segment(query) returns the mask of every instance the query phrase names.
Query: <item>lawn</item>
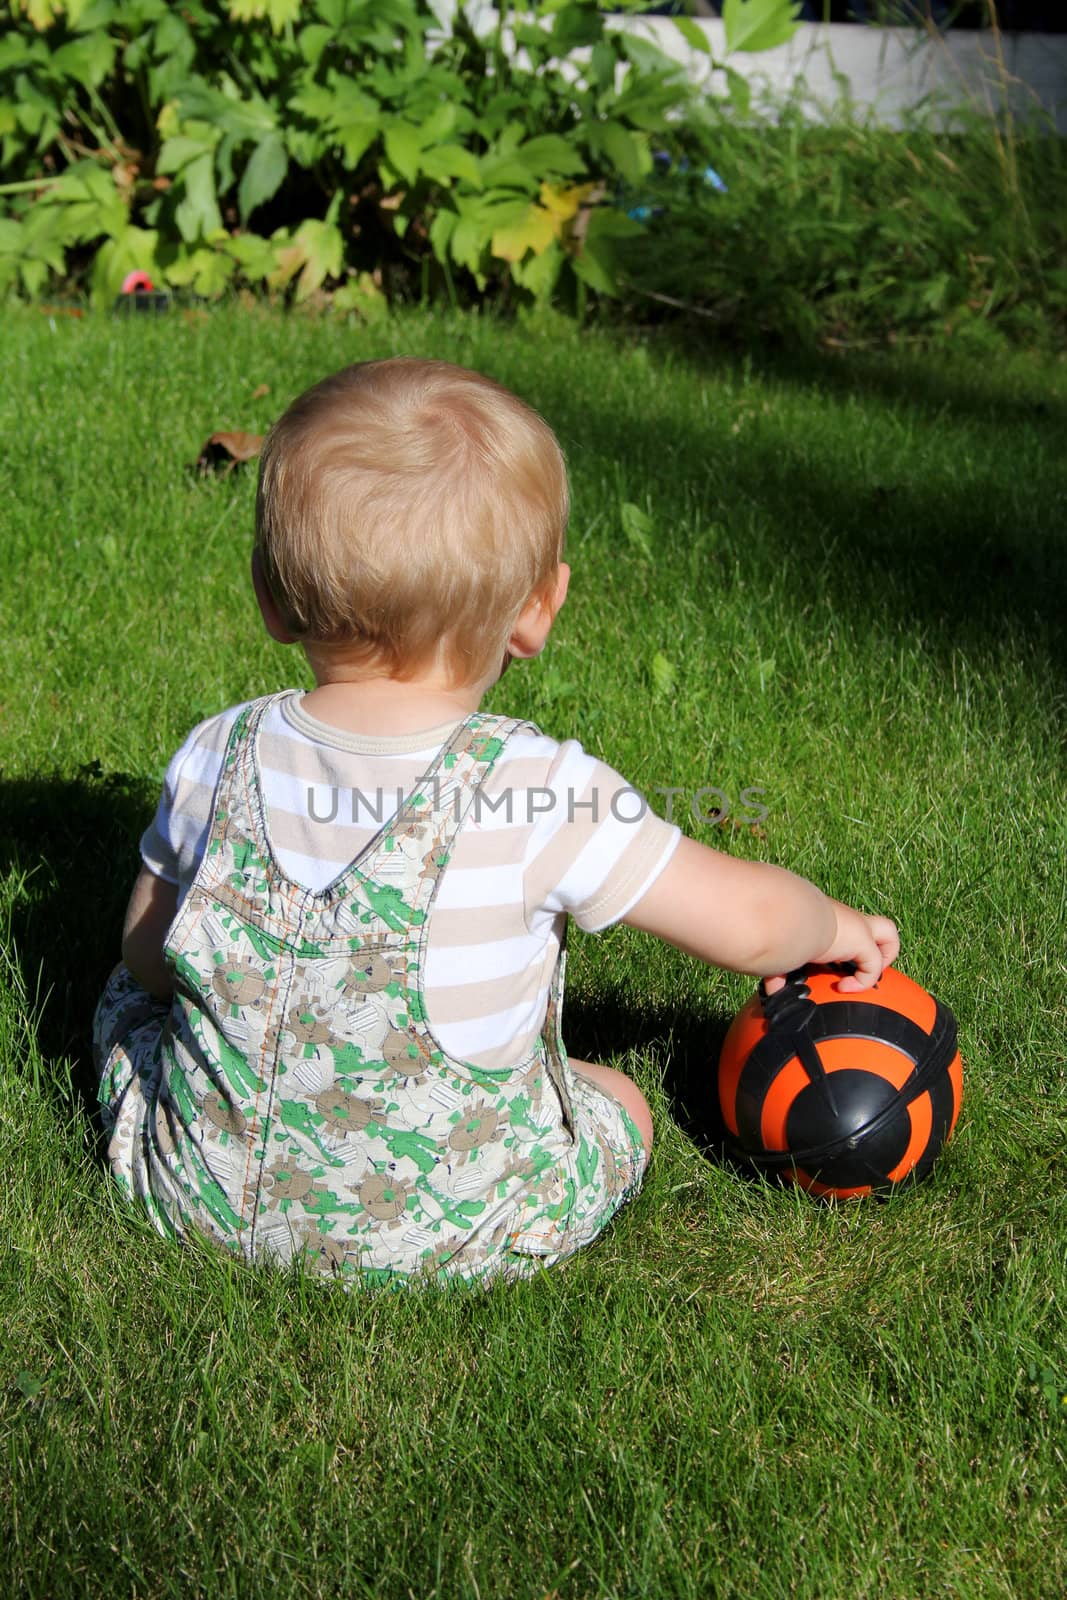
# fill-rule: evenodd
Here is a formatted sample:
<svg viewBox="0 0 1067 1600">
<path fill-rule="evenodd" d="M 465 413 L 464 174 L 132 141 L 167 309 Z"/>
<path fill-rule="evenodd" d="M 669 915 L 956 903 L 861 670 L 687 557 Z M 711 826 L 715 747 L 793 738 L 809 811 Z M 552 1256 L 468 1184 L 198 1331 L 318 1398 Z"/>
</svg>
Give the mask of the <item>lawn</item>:
<svg viewBox="0 0 1067 1600">
<path fill-rule="evenodd" d="M 7 665 L 0 705 L 0 1181 L 5 1239 L 0 1286 L 3 1537 L 11 1591 L 50 1600 L 72 1595 L 344 1597 L 348 1600 L 653 1600 L 1061 1597 L 1067 1590 L 1065 1252 L 1065 576 L 1067 363 L 1017 357 L 983 367 L 942 357 L 739 358 L 670 338 L 409 314 L 373 330 L 246 309 L 121 321 L 7 312 L 0 412 L 0 621 Z M 966 1092 L 959 1128 L 927 1183 L 883 1201 L 828 1207 L 744 1176 L 717 1158 L 710 1104 L 717 1040 L 752 982 L 712 971 L 627 929 L 572 939 L 566 1031 L 570 1051 L 631 1069 L 654 1105 L 658 1140 L 645 1190 L 600 1241 L 560 1272 L 491 1292 L 362 1295 L 242 1266 L 204 1247 L 167 1245 L 113 1193 L 89 1110 L 88 1019 L 117 948 L 123 910 L 165 762 L 196 720 L 235 701 L 308 679 L 301 660 L 262 633 L 247 581 L 255 477 L 199 478 L 191 464 L 215 428 L 263 429 L 298 390 L 345 361 L 397 351 L 438 356 L 483 369 L 533 401 L 561 434 L 573 471 L 572 592 L 543 660 L 511 672 L 489 702 L 582 742 L 626 774 L 705 842 L 778 862 L 901 924 L 903 969 L 951 1005 L 959 1020 Z M 686 799 L 712 785 L 732 803 L 721 823 L 695 821 Z M 767 810 L 757 828 L 741 820 L 746 787 Z"/>
</svg>

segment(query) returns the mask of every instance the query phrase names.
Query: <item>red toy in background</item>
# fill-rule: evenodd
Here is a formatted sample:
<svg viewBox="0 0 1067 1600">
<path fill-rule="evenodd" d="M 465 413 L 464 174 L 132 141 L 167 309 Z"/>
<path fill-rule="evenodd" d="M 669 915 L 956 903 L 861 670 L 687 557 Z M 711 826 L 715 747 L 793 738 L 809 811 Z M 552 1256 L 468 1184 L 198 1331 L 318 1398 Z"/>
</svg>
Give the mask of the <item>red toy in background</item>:
<svg viewBox="0 0 1067 1600">
<path fill-rule="evenodd" d="M 842 995 L 835 986 L 850 968 L 811 966 L 789 974 L 785 987 L 768 997 L 762 986 L 734 1018 L 721 1049 L 718 1076 L 720 1106 L 736 1150 L 759 1168 L 781 1172 L 815 1196 L 840 1199 L 890 1191 L 905 1180 L 925 1177 L 955 1126 L 962 1098 L 962 1068 L 953 1013 L 918 984 L 890 966 L 870 990 Z"/>
<path fill-rule="evenodd" d="M 125 294 L 144 292 L 149 293 L 154 292 L 155 287 L 149 275 L 145 271 L 133 270 L 127 274 L 122 283 L 120 293 Z"/>
<path fill-rule="evenodd" d="M 120 291 L 115 300 L 113 310 L 120 314 L 143 313 L 156 313 L 168 311 L 171 305 L 171 296 L 167 291 L 157 290 L 148 272 L 134 269 L 127 273 L 123 280 Z"/>
</svg>

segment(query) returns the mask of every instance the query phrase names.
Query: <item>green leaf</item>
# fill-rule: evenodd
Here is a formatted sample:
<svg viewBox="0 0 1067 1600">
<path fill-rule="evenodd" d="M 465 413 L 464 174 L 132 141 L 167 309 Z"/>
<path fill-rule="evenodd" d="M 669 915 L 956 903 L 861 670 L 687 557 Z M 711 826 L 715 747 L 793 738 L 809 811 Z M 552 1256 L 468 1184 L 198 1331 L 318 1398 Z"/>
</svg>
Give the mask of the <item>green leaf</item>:
<svg viewBox="0 0 1067 1600">
<path fill-rule="evenodd" d="M 4 37 L 0 37 L 0 74 L 7 72 L 14 66 L 26 63 L 37 54 L 36 41 L 32 41 L 17 32 L 10 32 Z"/>
<path fill-rule="evenodd" d="M 674 692 L 676 680 L 676 673 L 674 665 L 660 651 L 653 656 L 650 666 L 650 674 L 652 682 L 653 692 L 657 698 L 669 698 Z"/>
<path fill-rule="evenodd" d="M 496 208 L 502 215 L 491 236 L 491 252 L 494 257 L 512 262 L 520 262 L 530 249 L 536 256 L 547 250 L 556 237 L 557 221 L 549 210 L 535 202 L 524 202 L 517 216 L 504 216 L 513 209 L 508 206 Z"/>
<path fill-rule="evenodd" d="M 501 158 L 490 153 L 482 157 L 480 165 L 482 179 L 486 186 L 505 187 L 535 192 L 539 185 L 539 175 L 521 160 L 511 155 Z"/>
<path fill-rule="evenodd" d="M 520 286 L 532 294 L 537 301 L 542 302 L 549 300 L 557 284 L 566 256 L 558 242 L 554 240 L 548 247 L 539 254 L 528 257 L 525 261 L 513 263 L 511 269 L 512 278 Z"/>
<path fill-rule="evenodd" d="M 590 78 L 599 91 L 614 89 L 617 59 L 615 52 L 611 45 L 602 39 L 592 49 L 590 59 Z"/>
<path fill-rule="evenodd" d="M 460 265 L 465 267 L 475 275 L 479 274 L 486 247 L 489 241 L 489 230 L 481 219 L 462 215 L 457 221 L 451 235 L 450 243 L 452 257 Z"/>
<path fill-rule="evenodd" d="M 44 286 L 48 277 L 48 266 L 45 261 L 36 259 L 24 259 L 20 264 L 20 273 L 27 293 L 32 297 L 36 297 Z"/>
<path fill-rule="evenodd" d="M 538 177 L 559 176 L 578 176 L 586 171 L 586 163 L 577 149 L 564 138 L 555 134 L 545 134 L 527 140 L 520 147 L 518 153 L 521 159 Z"/>
<path fill-rule="evenodd" d="M 429 240 L 436 259 L 443 264 L 447 258 L 449 245 L 459 218 L 454 211 L 440 210 L 434 218 L 429 229 Z M 0 251 L 4 247 L 0 243 Z"/>
<path fill-rule="evenodd" d="M 193 243 L 208 234 L 222 227 L 222 219 L 217 202 L 213 153 L 206 152 L 182 168 L 181 173 L 184 195 L 175 211 L 175 222 L 185 243 Z"/>
<path fill-rule="evenodd" d="M 711 46 L 707 36 L 693 19 L 687 16 L 681 15 L 674 17 L 675 26 L 685 41 L 694 49 L 706 55 L 711 53 Z"/>
<path fill-rule="evenodd" d="M 369 325 L 380 324 L 389 318 L 389 308 L 387 298 L 368 272 L 361 272 L 357 278 L 351 280 L 334 292 L 331 303 L 336 310 L 355 313 Z"/>
<path fill-rule="evenodd" d="M 238 264 L 244 277 L 252 281 L 259 281 L 266 278 L 277 266 L 276 248 L 270 241 L 256 234 L 246 233 L 228 238 L 223 246 L 226 251 Z"/>
<path fill-rule="evenodd" d="M 618 122 L 611 121 L 601 124 L 594 124 L 589 127 L 587 136 L 591 145 L 605 155 L 615 169 L 627 183 L 636 184 L 651 168 L 651 157 L 643 137 L 633 133 Z"/>
<path fill-rule="evenodd" d="M 722 19 L 725 30 L 727 51 L 759 52 L 775 48 L 789 42 L 797 31 L 800 6 L 793 0 L 723 0 Z"/>
<path fill-rule="evenodd" d="M 166 276 L 169 283 L 178 286 L 191 286 L 196 294 L 208 298 L 215 298 L 223 292 L 236 271 L 236 263 L 230 255 L 203 246 L 188 255 L 181 256 L 167 268 Z"/>
<path fill-rule="evenodd" d="M 608 206 L 597 206 L 592 211 L 587 230 L 587 239 L 593 240 L 636 237 L 645 235 L 645 230 L 641 223 L 618 209 Z"/>
<path fill-rule="evenodd" d="M 84 83 L 96 88 L 105 80 L 111 70 L 118 47 L 118 43 L 101 30 L 73 39 L 52 53 L 50 64 L 52 70 L 78 83 Z"/>
<path fill-rule="evenodd" d="M 163 143 L 156 166 L 157 172 L 161 174 L 174 174 L 206 153 L 213 152 L 217 140 L 185 135 L 177 135 Z"/>
<path fill-rule="evenodd" d="M 346 167 L 350 170 L 355 170 L 367 150 L 374 142 L 380 131 L 380 124 L 376 121 L 363 120 L 350 123 L 337 129 L 335 136 L 342 150 Z"/>
<path fill-rule="evenodd" d="M 572 268 L 576 276 L 597 292 L 610 297 L 618 293 L 618 267 L 610 241 L 590 241 L 587 237 L 580 253 L 572 258 Z"/>
<path fill-rule="evenodd" d="M 303 0 L 228 0 L 228 11 L 232 21 L 245 22 L 268 19 L 275 34 L 281 33 L 287 24 L 294 22 L 298 19 Z"/>
<path fill-rule="evenodd" d="M 191 60 L 195 52 L 195 47 L 189 27 L 184 18 L 176 12 L 171 12 L 161 17 L 155 28 L 153 40 L 154 52 L 157 57 L 181 55 Z"/>
<path fill-rule="evenodd" d="M 648 514 L 635 504 L 624 501 L 620 507 L 620 518 L 623 532 L 627 540 L 645 559 L 652 561 L 653 553 L 649 537 L 653 526 L 652 521 Z"/>
<path fill-rule="evenodd" d="M 344 241 L 339 229 L 329 221 L 308 220 L 303 223 L 294 236 L 294 243 L 303 251 L 304 263 L 297 285 L 295 298 L 297 302 L 303 301 L 320 288 L 327 277 L 339 277 L 342 271 L 344 254 Z"/>
<path fill-rule="evenodd" d="M 752 99 L 752 88 L 747 78 L 727 64 L 724 68 L 730 102 L 739 117 L 745 118 L 750 114 Z"/>
<path fill-rule="evenodd" d="M 418 176 L 423 147 L 419 132 L 412 124 L 405 122 L 396 122 L 384 130 L 384 145 L 387 159 L 406 183 L 413 186 Z"/>
<path fill-rule="evenodd" d="M 448 139 L 455 129 L 458 113 L 458 109 L 454 103 L 446 101 L 440 103 L 425 116 L 419 119 L 420 142 L 424 149 Z"/>
<path fill-rule="evenodd" d="M 594 45 L 602 38 L 604 31 L 603 20 L 598 10 L 590 6 L 571 4 L 560 9 L 556 16 L 551 35 L 551 45 L 553 53 L 560 57 L 568 56 L 575 48 Z"/>
<path fill-rule="evenodd" d="M 298 47 L 305 62 L 313 68 L 317 65 L 323 53 L 335 36 L 335 29 L 321 24 L 310 24 L 302 29 L 298 36 Z"/>
<path fill-rule="evenodd" d="M 238 201 L 242 224 L 246 223 L 250 214 L 260 205 L 273 197 L 283 182 L 288 168 L 288 158 L 281 136 L 273 135 L 257 146 L 243 173 L 238 191 Z"/>
<path fill-rule="evenodd" d="M 445 144 L 423 152 L 421 159 L 422 171 L 437 182 L 446 182 L 452 179 L 462 179 L 476 189 L 482 188 L 482 175 L 478 160 L 473 153 L 460 145 Z"/>
</svg>

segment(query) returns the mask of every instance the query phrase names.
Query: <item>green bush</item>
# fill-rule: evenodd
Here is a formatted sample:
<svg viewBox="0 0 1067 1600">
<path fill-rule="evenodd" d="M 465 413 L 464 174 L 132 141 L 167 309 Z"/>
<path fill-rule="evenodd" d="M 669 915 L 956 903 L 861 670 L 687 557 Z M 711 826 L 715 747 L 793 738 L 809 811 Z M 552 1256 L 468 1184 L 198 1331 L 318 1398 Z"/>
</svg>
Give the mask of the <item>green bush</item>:
<svg viewBox="0 0 1067 1600">
<path fill-rule="evenodd" d="M 433 273 L 450 294 L 510 285 L 539 300 L 588 288 L 611 293 L 617 279 L 617 244 L 636 227 L 610 200 L 620 185 L 638 183 L 651 170 L 653 141 L 684 151 L 691 92 L 680 68 L 645 40 L 606 25 L 599 0 L 544 0 L 531 15 L 502 3 L 495 28 L 477 33 L 463 3 L 443 22 L 428 0 L 228 0 L 17 0 L 0 47 L 0 192 L 9 207 L 0 220 L 0 288 L 35 296 L 51 283 L 87 284 L 95 300 L 107 302 L 131 268 L 208 297 L 242 282 L 288 291 L 302 301 L 329 285 L 342 305 L 373 315 L 387 297 L 426 292 Z M 790 37 L 791 0 L 728 0 L 728 29 L 735 48 L 761 49 Z M 616 0 L 615 9 L 644 10 L 648 0 Z M 704 37 L 682 17 L 677 24 L 691 41 Z"/>
</svg>

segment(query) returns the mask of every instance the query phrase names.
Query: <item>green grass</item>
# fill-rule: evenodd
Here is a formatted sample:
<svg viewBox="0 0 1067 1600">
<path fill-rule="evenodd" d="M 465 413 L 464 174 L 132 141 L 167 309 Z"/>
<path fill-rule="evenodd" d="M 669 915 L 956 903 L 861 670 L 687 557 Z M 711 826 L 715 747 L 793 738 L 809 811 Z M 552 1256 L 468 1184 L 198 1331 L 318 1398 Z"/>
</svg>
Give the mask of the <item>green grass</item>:
<svg viewBox="0 0 1067 1600">
<path fill-rule="evenodd" d="M 246 311 L 138 322 L 9 315 L 0 406 L 5 680 L 0 705 L 0 1169 L 0 1421 L 4 1555 L 9 1587 L 30 1596 L 331 1596 L 427 1600 L 747 1596 L 825 1600 L 1060 1596 L 1065 1592 L 1064 1079 L 1064 561 L 1066 368 L 1060 363 L 854 358 L 786 364 L 580 332 L 550 320 L 510 329 L 487 320 L 400 319 L 375 332 Z M 581 740 L 647 789 L 763 786 L 764 831 L 686 823 L 709 843 L 776 860 L 901 923 L 903 967 L 957 1011 L 967 1072 L 962 1122 L 927 1184 L 888 1201 L 830 1209 L 742 1177 L 705 1154 L 713 1056 L 726 1019 L 751 987 L 622 929 L 572 942 L 568 1047 L 631 1069 L 652 1101 L 659 1139 L 644 1192 L 597 1244 L 554 1275 L 488 1292 L 362 1297 L 165 1244 L 112 1191 L 86 1111 L 90 1009 L 117 951 L 123 909 L 163 764 L 196 719 L 233 701 L 307 679 L 301 663 L 262 634 L 246 580 L 254 480 L 199 480 L 189 466 L 214 428 L 262 428 L 301 387 L 347 360 L 394 351 L 437 355 L 485 369 L 537 404 L 563 437 L 573 470 L 572 593 L 544 659 L 509 675 L 491 702 Z M 648 515 L 647 552 L 622 526 L 626 502 Z"/>
</svg>

